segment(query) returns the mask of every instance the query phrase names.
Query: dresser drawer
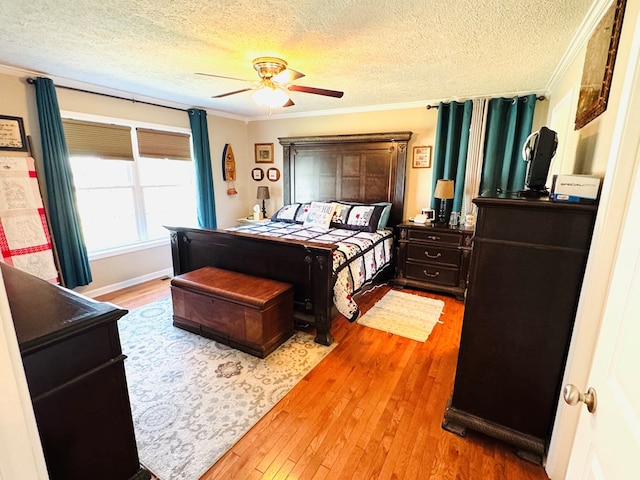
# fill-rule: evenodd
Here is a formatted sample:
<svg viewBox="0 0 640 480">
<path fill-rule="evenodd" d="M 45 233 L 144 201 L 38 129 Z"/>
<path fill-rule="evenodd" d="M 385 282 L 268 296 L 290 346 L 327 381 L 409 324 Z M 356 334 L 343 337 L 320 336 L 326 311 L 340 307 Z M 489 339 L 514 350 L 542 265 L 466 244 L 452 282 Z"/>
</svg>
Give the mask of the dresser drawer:
<svg viewBox="0 0 640 480">
<path fill-rule="evenodd" d="M 411 278 L 416 280 L 443 285 L 454 286 L 457 284 L 458 274 L 458 270 L 459 269 L 436 265 L 428 265 L 411 262 L 406 262 L 406 274 L 407 278 Z"/>
<path fill-rule="evenodd" d="M 409 244 L 407 247 L 407 260 L 413 262 L 421 262 L 433 264 L 438 264 L 449 265 L 456 268 L 460 265 L 461 252 L 456 248 L 445 247 L 435 244 L 423 245 L 425 244 Z"/>
<path fill-rule="evenodd" d="M 52 390 L 61 385 L 87 373 L 91 370 L 106 364 L 121 354 L 121 349 L 116 321 L 113 321 L 88 329 L 84 333 L 65 338 L 45 348 L 34 351 L 24 356 L 23 363 L 28 382 L 30 393 L 33 398 Z M 64 368 L 59 367 L 64 364 Z"/>
<path fill-rule="evenodd" d="M 416 241 L 434 242 L 438 243 L 457 246 L 462 244 L 462 235 L 455 233 L 436 231 L 425 229 L 410 229 L 407 233 L 409 242 Z"/>
</svg>

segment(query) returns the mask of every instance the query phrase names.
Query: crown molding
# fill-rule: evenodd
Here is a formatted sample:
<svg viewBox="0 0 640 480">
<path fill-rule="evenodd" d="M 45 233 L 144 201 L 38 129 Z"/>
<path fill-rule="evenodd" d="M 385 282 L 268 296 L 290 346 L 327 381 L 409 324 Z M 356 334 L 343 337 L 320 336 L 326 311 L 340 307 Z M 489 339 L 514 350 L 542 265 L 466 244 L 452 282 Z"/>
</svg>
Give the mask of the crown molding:
<svg viewBox="0 0 640 480">
<path fill-rule="evenodd" d="M 0 73 L 20 77 L 28 77 L 43 76 L 51 79 L 56 86 L 80 90 L 91 93 L 114 96 L 126 101 L 137 102 L 144 102 L 152 104 L 185 110 L 192 108 L 201 108 L 211 115 L 226 118 L 242 121 L 246 123 L 250 120 L 248 117 L 223 112 L 203 107 L 198 107 L 137 94 L 125 91 L 74 80 L 47 74 L 43 72 L 35 71 L 7 65 L 0 64 Z"/>
<path fill-rule="evenodd" d="M 469 99 L 482 98 L 511 97 L 536 93 L 536 95 L 545 95 L 549 90 L 542 92 L 522 92 L 518 91 L 472 97 L 441 98 L 419 101 L 345 108 L 292 113 L 276 113 L 253 116 L 244 116 L 202 107 L 207 113 L 213 116 L 237 120 L 246 123 L 258 121 L 269 121 L 285 119 L 317 117 L 335 115 L 365 113 L 418 108 L 425 108 L 431 105 L 436 105 L 441 102 L 464 101 Z M 50 75 L 40 72 L 0 64 L 0 72 L 19 77 L 45 76 L 49 78 L 58 86 L 79 89 L 92 93 L 110 95 L 134 102 L 139 101 L 186 110 L 194 107 L 187 105 L 110 88 Z"/>
<path fill-rule="evenodd" d="M 578 55 L 584 49 L 597 25 L 603 17 L 615 0 L 595 0 L 579 27 L 559 63 L 553 73 L 546 87 L 547 94 L 555 90 L 567 71 Z"/>
</svg>

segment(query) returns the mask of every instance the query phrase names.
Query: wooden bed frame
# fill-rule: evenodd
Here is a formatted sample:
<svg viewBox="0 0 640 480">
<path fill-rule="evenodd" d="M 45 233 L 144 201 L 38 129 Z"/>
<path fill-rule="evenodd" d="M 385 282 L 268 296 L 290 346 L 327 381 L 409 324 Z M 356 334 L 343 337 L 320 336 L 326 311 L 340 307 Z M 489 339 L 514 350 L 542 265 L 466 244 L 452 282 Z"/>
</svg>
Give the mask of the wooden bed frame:
<svg viewBox="0 0 640 480">
<path fill-rule="evenodd" d="M 332 344 L 331 323 L 337 312 L 333 304 L 333 250 L 337 247 L 315 242 L 285 240 L 271 237 L 263 237 L 225 230 L 176 227 L 165 227 L 170 231 L 174 274 L 178 275 L 206 266 L 210 266 L 290 283 L 294 286 L 294 316 L 296 321 L 311 324 L 316 328 L 315 342 L 326 345 Z M 330 200 L 340 200 L 367 203 L 387 201 L 392 203 L 388 226 L 394 226 L 402 220 L 403 210 L 407 146 L 412 132 L 393 132 L 388 133 L 280 138 L 283 154 L 284 203 Z M 377 277 L 386 279 L 393 274 L 393 263 Z"/>
</svg>

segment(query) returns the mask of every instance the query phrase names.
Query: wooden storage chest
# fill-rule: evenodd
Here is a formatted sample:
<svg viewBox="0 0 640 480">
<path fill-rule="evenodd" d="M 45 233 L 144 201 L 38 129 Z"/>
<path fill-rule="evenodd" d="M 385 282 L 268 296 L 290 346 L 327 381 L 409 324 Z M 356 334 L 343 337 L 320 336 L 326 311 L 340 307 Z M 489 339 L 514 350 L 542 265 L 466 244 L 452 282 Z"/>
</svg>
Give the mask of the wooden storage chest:
<svg viewBox="0 0 640 480">
<path fill-rule="evenodd" d="M 174 277 L 171 282 L 171 287 L 174 315 L 174 325 L 220 342 L 256 356 L 264 358 L 292 335 L 294 330 L 293 311 L 293 288 L 291 284 L 211 267 L 206 267 Z"/>
</svg>

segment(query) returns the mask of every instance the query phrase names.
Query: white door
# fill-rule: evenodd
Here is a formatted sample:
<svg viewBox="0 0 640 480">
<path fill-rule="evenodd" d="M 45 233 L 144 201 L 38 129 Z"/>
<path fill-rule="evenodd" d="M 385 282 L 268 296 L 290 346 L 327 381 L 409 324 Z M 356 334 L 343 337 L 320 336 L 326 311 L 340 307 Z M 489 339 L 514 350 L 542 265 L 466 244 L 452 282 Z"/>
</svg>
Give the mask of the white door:
<svg viewBox="0 0 640 480">
<path fill-rule="evenodd" d="M 604 310 L 600 332 L 591 370 L 588 385 L 577 385 L 583 393 L 590 387 L 595 389 L 597 396 L 597 405 L 594 413 L 589 413 L 583 403 L 575 407 L 582 409 L 566 478 L 570 480 L 581 479 L 600 479 L 623 480 L 640 478 L 640 172 L 640 130 L 638 126 L 640 102 L 640 66 L 637 58 L 630 64 L 635 72 L 628 98 L 622 97 L 630 102 L 620 109 L 629 113 L 622 125 L 623 132 L 620 139 L 621 151 L 625 153 L 618 161 L 635 162 L 628 201 L 625 207 L 625 213 L 613 272 Z"/>
</svg>

